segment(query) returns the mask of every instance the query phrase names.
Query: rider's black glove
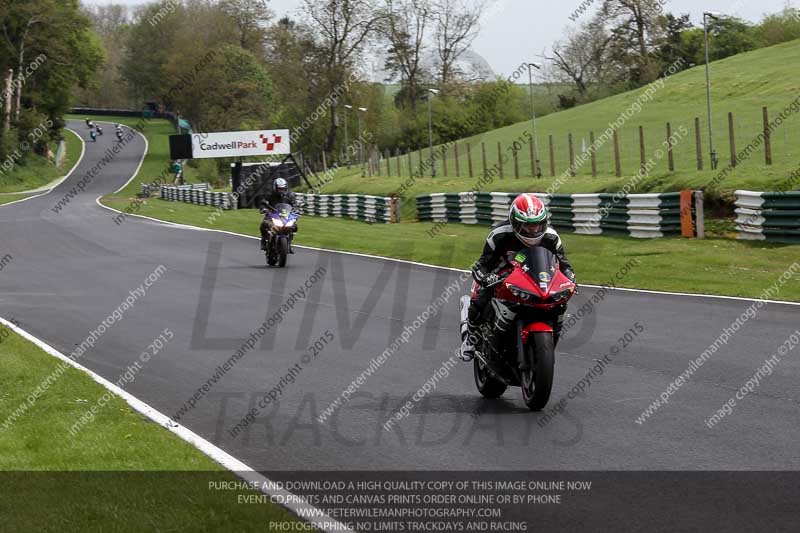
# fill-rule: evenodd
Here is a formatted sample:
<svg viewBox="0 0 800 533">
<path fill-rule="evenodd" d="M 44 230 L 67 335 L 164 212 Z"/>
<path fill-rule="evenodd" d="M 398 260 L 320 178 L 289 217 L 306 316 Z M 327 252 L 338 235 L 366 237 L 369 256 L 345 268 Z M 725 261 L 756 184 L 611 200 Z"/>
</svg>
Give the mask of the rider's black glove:
<svg viewBox="0 0 800 533">
<path fill-rule="evenodd" d="M 561 272 L 573 283 L 576 283 L 576 277 L 574 272 L 570 269 L 566 269 Z"/>
<path fill-rule="evenodd" d="M 473 277 L 477 283 L 483 287 L 487 287 L 492 285 L 496 283 L 499 279 L 498 275 L 494 273 L 488 272 L 480 265 L 477 265 L 472 269 Z"/>
</svg>

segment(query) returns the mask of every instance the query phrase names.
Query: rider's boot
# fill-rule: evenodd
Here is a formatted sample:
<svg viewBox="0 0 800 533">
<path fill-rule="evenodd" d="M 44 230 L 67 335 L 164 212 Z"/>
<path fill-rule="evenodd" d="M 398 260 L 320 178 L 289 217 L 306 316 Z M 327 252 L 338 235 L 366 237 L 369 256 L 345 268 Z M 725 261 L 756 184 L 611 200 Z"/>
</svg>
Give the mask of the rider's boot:
<svg viewBox="0 0 800 533">
<path fill-rule="evenodd" d="M 267 247 L 267 243 L 266 239 L 262 238 L 261 241 L 261 251 L 265 252 L 269 249 Z"/>
<path fill-rule="evenodd" d="M 476 345 L 478 337 L 478 325 L 468 320 L 465 330 L 462 334 L 462 345 L 459 353 L 459 357 L 462 361 L 469 362 L 474 359 L 476 351 Z"/>
</svg>

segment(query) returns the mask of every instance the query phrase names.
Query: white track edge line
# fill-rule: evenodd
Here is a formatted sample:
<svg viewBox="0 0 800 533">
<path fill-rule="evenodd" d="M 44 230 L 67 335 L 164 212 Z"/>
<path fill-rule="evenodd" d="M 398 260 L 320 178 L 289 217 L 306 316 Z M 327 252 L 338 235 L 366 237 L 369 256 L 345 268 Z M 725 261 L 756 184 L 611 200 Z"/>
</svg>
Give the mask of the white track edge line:
<svg viewBox="0 0 800 533">
<path fill-rule="evenodd" d="M 753 298 L 695 293 L 688 293 L 617 287 L 616 288 L 590 284 L 580 284 L 580 286 L 615 291 L 674 296 L 753 302 L 763 302 L 767 303 L 794 306 L 800 306 L 800 302 L 796 302 L 776 300 L 765 300 Z M 381 256 L 338 250 L 299 245 L 295 245 L 296 248 L 340 254 L 401 263 L 417 266 L 461 273 L 466 273 L 466 270 Z M 136 217 L 152 221 L 168 226 L 197 231 L 204 231 L 213 232 L 251 239 L 259 240 L 258 237 L 229 231 L 195 226 L 163 220 L 143 215 L 125 213 L 105 205 L 100 202 L 101 197 L 96 198 L 97 205 L 101 207 L 127 216 Z"/>
<path fill-rule="evenodd" d="M 77 131 L 65 126 L 66 129 L 76 135 L 82 146 L 81 153 L 78 159 L 68 173 L 59 180 L 51 187 L 42 193 L 4 204 L 0 205 L 0 208 L 23 202 L 50 194 L 53 190 L 71 176 L 83 159 L 85 152 L 86 144 Z M 19 193 L 20 194 L 26 193 L 24 191 Z"/>
<path fill-rule="evenodd" d="M 326 515 L 323 511 L 310 504 L 304 499 L 288 491 L 271 489 L 266 486 L 273 482 L 244 463 L 182 425 L 176 423 L 164 414 L 87 368 L 66 356 L 45 342 L 0 316 L 0 324 L 12 330 L 50 355 L 59 359 L 91 377 L 96 382 L 123 399 L 136 411 L 184 440 L 213 460 L 245 481 L 258 484 L 260 492 L 271 497 L 277 497 L 281 503 L 274 503 L 298 515 L 300 519 L 312 524 L 321 531 L 355 533 L 344 525 Z M 304 518 L 297 512 L 302 509 L 308 513 L 319 513 L 323 515 L 312 519 Z M 333 529 L 325 529 L 324 525 Z"/>
</svg>

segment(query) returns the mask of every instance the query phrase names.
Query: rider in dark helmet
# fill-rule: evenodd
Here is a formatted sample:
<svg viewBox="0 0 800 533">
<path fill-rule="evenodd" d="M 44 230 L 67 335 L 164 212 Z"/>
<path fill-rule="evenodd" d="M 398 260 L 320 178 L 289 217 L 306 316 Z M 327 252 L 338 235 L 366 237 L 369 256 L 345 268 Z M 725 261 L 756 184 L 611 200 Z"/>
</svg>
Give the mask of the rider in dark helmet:
<svg viewBox="0 0 800 533">
<path fill-rule="evenodd" d="M 296 197 L 294 193 L 289 190 L 288 182 L 282 178 L 275 179 L 272 193 L 266 198 L 262 200 L 261 211 L 265 216 L 260 228 L 261 234 L 261 251 L 267 251 L 267 244 L 269 237 L 269 225 L 267 221 L 267 216 L 270 208 L 280 204 L 287 204 L 294 207 L 296 202 Z M 289 254 L 295 254 L 292 245 L 293 237 L 292 233 L 289 242 Z M 297 224 L 293 229 L 293 233 L 297 233 Z"/>
<path fill-rule="evenodd" d="M 472 301 L 468 313 L 467 331 L 464 336 L 460 354 L 461 360 L 470 361 L 475 357 L 475 341 L 484 311 L 491 301 L 494 293 L 493 285 L 499 281 L 497 272 L 508 264 L 508 255 L 514 255 L 521 250 L 536 246 L 542 246 L 556 255 L 562 273 L 574 283 L 575 277 L 572 267 L 566 256 L 561 239 L 557 232 L 548 225 L 549 213 L 543 202 L 533 194 L 522 194 L 515 199 L 510 208 L 509 221 L 494 228 L 487 238 L 483 253 L 472 268 L 473 276 L 480 288 L 476 299 Z M 562 324 L 563 315 L 557 322 L 554 334 L 557 340 Z"/>
</svg>

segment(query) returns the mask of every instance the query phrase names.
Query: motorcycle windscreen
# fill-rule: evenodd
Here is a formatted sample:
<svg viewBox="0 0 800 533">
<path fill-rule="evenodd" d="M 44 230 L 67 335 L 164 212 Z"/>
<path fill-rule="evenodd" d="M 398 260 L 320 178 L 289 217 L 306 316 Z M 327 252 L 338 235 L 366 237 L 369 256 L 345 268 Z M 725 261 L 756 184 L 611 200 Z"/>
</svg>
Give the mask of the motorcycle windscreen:
<svg viewBox="0 0 800 533">
<path fill-rule="evenodd" d="M 556 256 L 548 250 L 540 246 L 537 246 L 521 251 L 516 258 L 523 266 L 523 270 L 537 283 L 542 292 L 547 293 L 552 282 L 556 275 L 558 262 Z"/>
<path fill-rule="evenodd" d="M 273 216 L 277 215 L 280 218 L 285 220 L 289 218 L 292 211 L 292 206 L 284 203 L 280 203 L 273 206 L 274 212 Z"/>
</svg>

